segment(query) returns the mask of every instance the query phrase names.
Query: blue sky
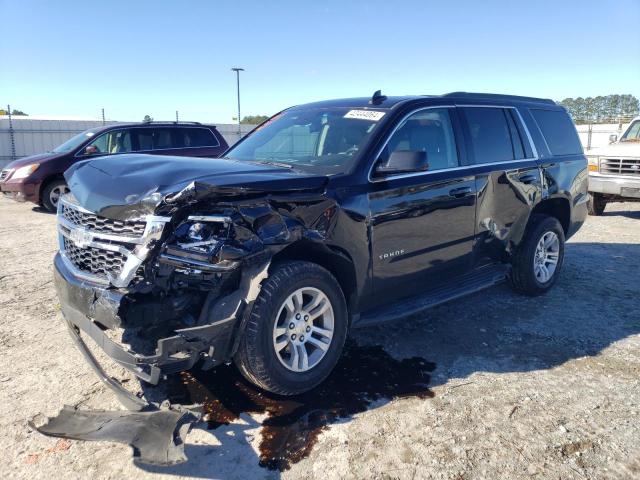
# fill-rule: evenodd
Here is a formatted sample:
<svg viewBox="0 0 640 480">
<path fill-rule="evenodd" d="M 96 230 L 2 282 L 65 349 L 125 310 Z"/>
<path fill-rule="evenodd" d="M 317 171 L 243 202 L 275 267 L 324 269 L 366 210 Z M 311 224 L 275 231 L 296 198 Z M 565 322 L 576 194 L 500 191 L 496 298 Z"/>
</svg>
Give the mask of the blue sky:
<svg viewBox="0 0 640 480">
<path fill-rule="evenodd" d="M 231 122 L 236 113 L 235 75 L 229 68 L 241 65 L 242 115 L 274 113 L 290 105 L 334 97 L 367 96 L 379 88 L 386 94 L 436 94 L 460 90 L 518 94 L 556 98 L 631 93 L 640 98 L 640 0 L 565 0 L 524 2 L 500 0 L 386 1 L 357 0 L 319 1 L 136 1 L 0 0 L 2 31 L 0 38 L 0 102 L 35 115 L 97 117 L 104 106 L 109 119 L 140 120 L 146 113 L 157 119 L 172 119 L 178 109 L 183 120 Z"/>
</svg>

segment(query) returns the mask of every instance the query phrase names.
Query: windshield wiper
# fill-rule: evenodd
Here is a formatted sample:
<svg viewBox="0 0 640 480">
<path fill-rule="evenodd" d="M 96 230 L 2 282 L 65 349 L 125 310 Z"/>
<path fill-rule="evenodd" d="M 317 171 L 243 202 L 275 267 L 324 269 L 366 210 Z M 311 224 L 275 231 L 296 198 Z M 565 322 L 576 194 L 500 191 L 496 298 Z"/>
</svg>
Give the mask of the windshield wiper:
<svg viewBox="0 0 640 480">
<path fill-rule="evenodd" d="M 256 160 L 254 161 L 261 164 L 265 164 L 289 169 L 293 169 L 294 167 L 290 164 L 282 162 L 279 162 L 267 160 Z"/>
</svg>

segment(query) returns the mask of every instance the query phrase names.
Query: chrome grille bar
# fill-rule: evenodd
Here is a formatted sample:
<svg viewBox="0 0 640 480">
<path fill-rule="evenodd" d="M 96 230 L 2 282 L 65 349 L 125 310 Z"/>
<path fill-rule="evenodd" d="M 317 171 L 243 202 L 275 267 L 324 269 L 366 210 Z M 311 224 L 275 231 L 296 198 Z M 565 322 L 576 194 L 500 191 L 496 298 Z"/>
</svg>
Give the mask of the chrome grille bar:
<svg viewBox="0 0 640 480">
<path fill-rule="evenodd" d="M 623 175 L 640 176 L 640 159 L 630 158 L 613 158 L 603 157 L 600 161 L 600 171 L 602 174 Z"/>
<path fill-rule="evenodd" d="M 63 197 L 58 206 L 58 227 L 60 251 L 65 263 L 78 277 L 101 284 L 110 284 L 118 288 L 127 287 L 137 275 L 141 266 L 146 259 L 154 242 L 160 239 L 163 229 L 169 218 L 150 215 L 141 220 L 125 221 L 118 221 L 101 217 L 75 204 L 67 197 Z"/>
</svg>

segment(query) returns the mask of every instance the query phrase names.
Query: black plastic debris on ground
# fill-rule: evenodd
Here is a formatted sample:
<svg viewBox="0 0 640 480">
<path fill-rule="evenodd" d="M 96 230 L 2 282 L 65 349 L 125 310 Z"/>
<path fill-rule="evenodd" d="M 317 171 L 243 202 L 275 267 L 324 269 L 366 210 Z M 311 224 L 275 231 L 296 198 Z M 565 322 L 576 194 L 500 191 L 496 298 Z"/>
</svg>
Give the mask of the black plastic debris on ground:
<svg viewBox="0 0 640 480">
<path fill-rule="evenodd" d="M 291 397 L 284 397 L 264 392 L 248 382 L 231 366 L 223 366 L 207 372 L 182 373 L 180 381 L 170 385 L 170 402 L 201 404 L 210 429 L 233 422 L 243 413 L 266 413 L 267 417 L 262 424 L 259 452 L 261 466 L 273 470 L 284 470 L 309 455 L 322 431 L 335 421 L 367 410 L 375 402 L 411 397 L 418 398 L 432 398 L 433 394 L 428 387 L 435 364 L 418 357 L 399 360 L 393 358 L 379 346 L 359 346 L 352 343 L 346 349 L 332 374 L 318 387 L 302 395 Z"/>
<path fill-rule="evenodd" d="M 50 418 L 46 424 L 37 426 L 30 422 L 31 427 L 45 435 L 77 440 L 100 441 L 110 441 L 128 444 L 134 448 L 134 461 L 145 464 L 164 466 L 174 465 L 188 461 L 184 451 L 184 440 L 193 423 L 200 418 L 192 412 L 183 409 L 163 408 L 159 410 L 144 412 L 88 410 L 82 410 L 66 405 L 56 417 Z"/>
</svg>

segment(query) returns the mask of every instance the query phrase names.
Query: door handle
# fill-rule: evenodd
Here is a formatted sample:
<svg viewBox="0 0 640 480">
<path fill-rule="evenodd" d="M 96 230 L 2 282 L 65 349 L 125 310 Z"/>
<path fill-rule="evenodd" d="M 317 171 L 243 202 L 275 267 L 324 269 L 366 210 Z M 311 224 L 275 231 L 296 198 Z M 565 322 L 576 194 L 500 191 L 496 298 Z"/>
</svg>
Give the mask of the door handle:
<svg viewBox="0 0 640 480">
<path fill-rule="evenodd" d="M 537 176 L 532 174 L 525 174 L 518 177 L 519 181 L 525 184 L 530 184 L 536 181 L 537 180 Z"/>
<path fill-rule="evenodd" d="M 468 195 L 472 193 L 472 191 L 471 187 L 458 187 L 460 188 L 455 188 L 449 191 L 449 196 L 460 198 Z"/>
</svg>

